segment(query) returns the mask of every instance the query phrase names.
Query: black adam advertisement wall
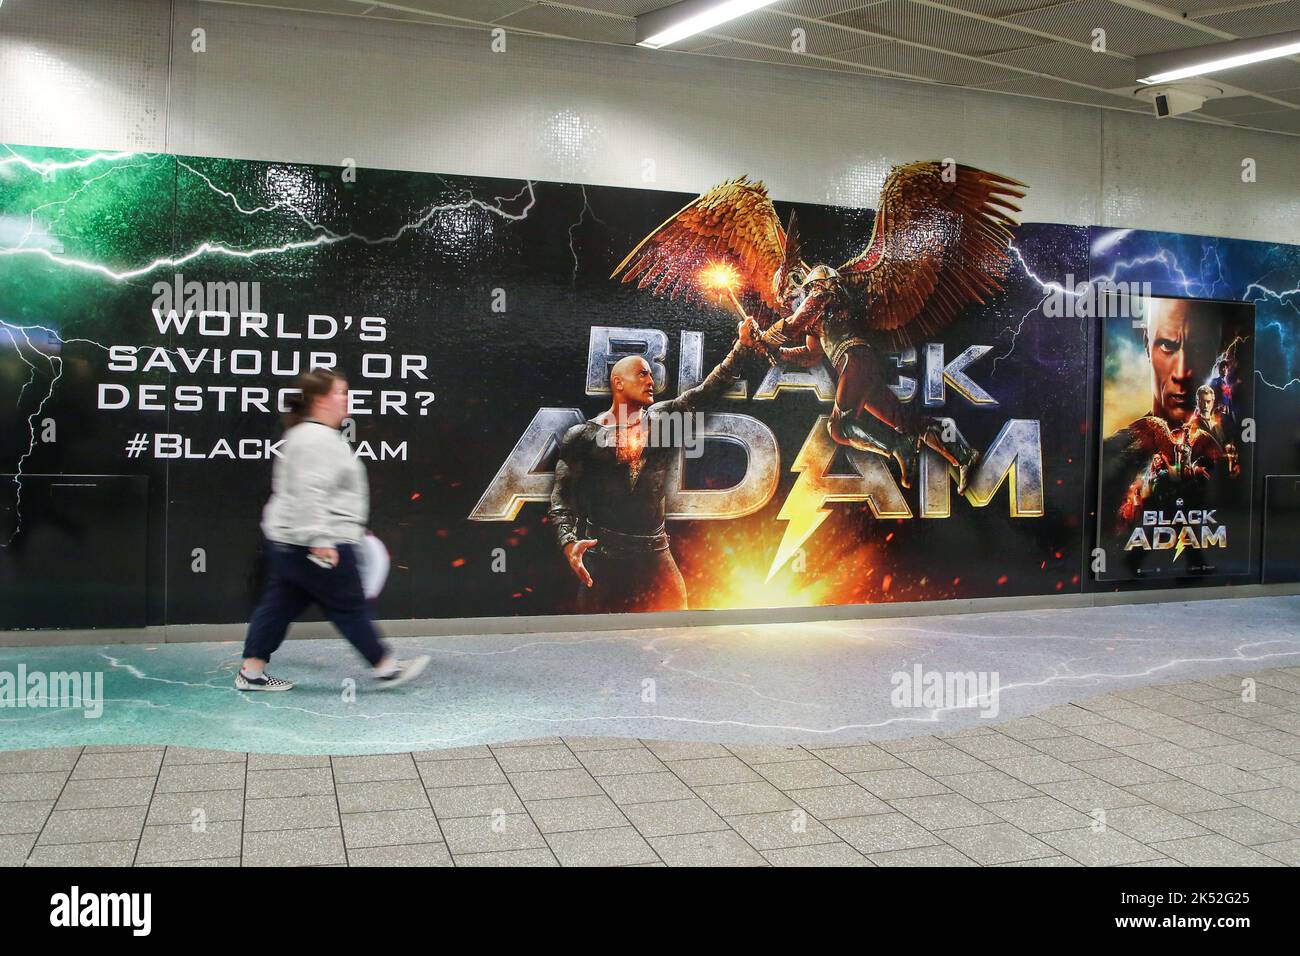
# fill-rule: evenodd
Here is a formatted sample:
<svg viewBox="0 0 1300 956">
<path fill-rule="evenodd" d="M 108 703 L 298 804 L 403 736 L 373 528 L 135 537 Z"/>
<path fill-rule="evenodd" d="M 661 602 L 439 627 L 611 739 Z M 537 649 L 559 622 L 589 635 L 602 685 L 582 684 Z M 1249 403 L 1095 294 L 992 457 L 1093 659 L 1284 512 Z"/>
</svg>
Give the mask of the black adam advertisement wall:
<svg viewBox="0 0 1300 956">
<path fill-rule="evenodd" d="M 392 574 L 375 612 L 386 619 L 858 604 L 1296 579 L 1295 494 L 1300 468 L 1300 246 L 1030 222 L 1019 211 L 1035 184 L 1019 172 L 918 156 L 890 171 L 875 210 L 773 201 L 756 170 L 733 170 L 698 193 L 15 145 L 0 154 L 0 628 L 95 627 L 246 621 L 262 582 L 260 519 L 282 434 L 278 415 L 295 375 L 315 365 L 340 370 L 351 387 L 345 434 L 370 475 L 371 528 L 391 552 Z M 620 554 L 651 549 L 677 576 L 618 577 Z M 585 552 L 583 567 L 605 587 L 586 588 L 565 550 Z M 626 399 L 609 416 L 612 379 Z"/>
</svg>

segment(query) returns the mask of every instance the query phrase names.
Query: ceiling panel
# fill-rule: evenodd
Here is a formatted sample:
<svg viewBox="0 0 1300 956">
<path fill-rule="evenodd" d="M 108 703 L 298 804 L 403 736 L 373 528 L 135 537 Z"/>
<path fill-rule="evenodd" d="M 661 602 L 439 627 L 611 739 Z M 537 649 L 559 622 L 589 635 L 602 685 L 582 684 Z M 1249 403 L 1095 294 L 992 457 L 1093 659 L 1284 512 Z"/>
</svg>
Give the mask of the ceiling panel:
<svg viewBox="0 0 1300 956">
<path fill-rule="evenodd" d="M 394 16 L 413 13 L 438 14 L 478 22 L 489 22 L 498 17 L 519 11 L 533 5 L 533 0 L 392 0 L 391 5 L 380 0 L 370 3 L 353 1 L 359 12 L 373 6 L 372 16 Z"/>
<path fill-rule="evenodd" d="M 885 2 L 857 11 L 832 17 L 832 22 L 858 29 L 909 41 L 951 52 L 980 55 L 1038 44 L 1041 40 L 1009 27 L 962 16 L 906 0 L 885 0 Z"/>
<path fill-rule="evenodd" d="M 1010 81 L 981 87 L 984 91 L 1010 93 L 1060 100 L 1082 104 L 1108 107 L 1148 113 L 1151 108 L 1148 104 L 1129 98 L 1083 88 L 1054 79 L 1022 76 Z"/>
<path fill-rule="evenodd" d="M 874 68 L 929 79 L 948 84 L 970 86 L 1010 79 L 1016 74 L 989 63 L 952 56 L 896 42 L 872 45 L 839 55 L 843 59 L 849 59 Z"/>
<path fill-rule="evenodd" d="M 1135 56 L 1215 42 L 1220 42 L 1219 38 L 1190 26 L 1170 21 L 1104 0 L 1071 0 L 1065 3 L 1003 18 L 1007 22 L 1019 24 L 1057 36 L 1091 44 L 1093 29 L 1100 28 L 1106 30 L 1106 48 L 1111 51 Z"/>
<path fill-rule="evenodd" d="M 1300 64 L 1290 60 L 1275 60 L 1224 71 L 1209 75 L 1251 92 L 1268 93 L 1300 87 Z"/>
<path fill-rule="evenodd" d="M 1252 96 L 1236 96 L 1210 100 L 1205 103 L 1199 112 L 1225 119 L 1234 119 L 1252 114 L 1271 112 L 1277 112 L 1280 108 L 1278 104 Z"/>
<path fill-rule="evenodd" d="M 792 31 L 799 29 L 805 32 L 807 52 L 820 55 L 833 55 L 839 52 L 863 45 L 864 39 L 861 35 L 825 24 L 769 12 L 760 12 L 719 26 L 711 30 L 713 34 L 756 43 L 790 49 L 793 41 Z"/>
<path fill-rule="evenodd" d="M 838 63 L 826 60 L 822 60 L 803 54 L 797 54 L 785 49 L 772 49 L 757 46 L 739 41 L 724 41 L 708 49 L 704 55 L 783 64 L 795 66 L 856 72 L 858 66 L 854 63 Z M 844 59 L 843 55 L 837 55 L 836 59 Z"/>
<path fill-rule="evenodd" d="M 991 55 L 987 58 L 993 62 L 1021 68 L 1086 84 L 1103 89 L 1112 89 L 1135 83 L 1134 61 L 1129 58 L 1094 52 L 1090 49 L 1060 41 L 1015 51 Z"/>
<path fill-rule="evenodd" d="M 1197 18 L 1198 22 L 1226 31 L 1238 37 L 1256 37 L 1274 33 L 1300 29 L 1300 0 L 1283 0 L 1283 2 Z"/>
<path fill-rule="evenodd" d="M 611 43 L 634 44 L 636 39 L 635 20 L 581 11 L 568 8 L 544 6 L 539 4 L 521 12 L 498 18 L 494 22 L 504 27 L 528 30 L 582 40 Z"/>
</svg>

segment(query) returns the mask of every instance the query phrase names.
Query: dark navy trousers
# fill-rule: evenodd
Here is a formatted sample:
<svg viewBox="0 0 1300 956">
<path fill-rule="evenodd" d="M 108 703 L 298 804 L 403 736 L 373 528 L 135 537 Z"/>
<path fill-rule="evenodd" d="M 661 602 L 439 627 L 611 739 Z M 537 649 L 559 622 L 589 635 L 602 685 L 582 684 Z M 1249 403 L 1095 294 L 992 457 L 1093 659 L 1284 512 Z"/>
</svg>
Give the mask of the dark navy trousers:
<svg viewBox="0 0 1300 956">
<path fill-rule="evenodd" d="M 323 568 L 309 559 L 310 548 L 265 541 L 264 545 L 270 569 L 268 585 L 250 621 L 244 648 L 244 657 L 268 661 L 285 639 L 289 625 L 312 604 L 319 605 L 329 620 L 373 667 L 388 652 L 372 620 L 370 608 L 364 595 L 354 546 L 338 543 L 339 565 L 333 569 Z"/>
</svg>

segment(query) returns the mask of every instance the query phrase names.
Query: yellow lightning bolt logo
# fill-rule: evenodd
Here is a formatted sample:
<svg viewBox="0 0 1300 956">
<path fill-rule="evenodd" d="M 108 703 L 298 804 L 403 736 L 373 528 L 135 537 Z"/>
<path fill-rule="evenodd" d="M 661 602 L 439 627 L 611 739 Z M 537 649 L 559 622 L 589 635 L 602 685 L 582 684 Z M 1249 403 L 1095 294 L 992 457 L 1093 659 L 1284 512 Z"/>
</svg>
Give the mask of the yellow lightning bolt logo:
<svg viewBox="0 0 1300 956">
<path fill-rule="evenodd" d="M 830 515 L 830 510 L 822 506 L 828 497 L 813 474 L 805 473 L 817 448 L 814 436 L 825 434 L 825 415 L 815 425 L 812 434 L 801 448 L 790 470 L 799 474 L 778 515 L 778 520 L 788 521 L 766 580 L 768 583 Z M 817 462 L 816 472 L 820 472 L 826 461 Z"/>
</svg>

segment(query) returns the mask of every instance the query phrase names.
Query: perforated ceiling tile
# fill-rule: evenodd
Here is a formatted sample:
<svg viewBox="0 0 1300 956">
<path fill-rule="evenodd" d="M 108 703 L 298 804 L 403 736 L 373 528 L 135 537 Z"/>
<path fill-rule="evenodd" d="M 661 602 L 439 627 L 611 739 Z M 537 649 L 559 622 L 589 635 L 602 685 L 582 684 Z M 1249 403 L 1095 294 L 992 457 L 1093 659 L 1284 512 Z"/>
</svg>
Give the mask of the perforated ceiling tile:
<svg viewBox="0 0 1300 956">
<path fill-rule="evenodd" d="M 563 37 L 600 42 L 634 44 L 636 39 L 635 22 L 630 19 L 557 7 L 537 5 L 519 13 L 499 18 L 494 23 L 508 28 L 525 29 Z"/>
<path fill-rule="evenodd" d="M 989 17 L 1000 18 L 1016 13 L 1049 5 L 1052 0 L 942 0 L 943 5 L 958 10 L 967 11 Z"/>
<path fill-rule="evenodd" d="M 1180 17 L 1185 13 L 1193 16 L 1207 11 L 1222 10 L 1228 7 L 1240 7 L 1265 6 L 1277 0 L 1246 0 L 1234 3 L 1229 0 L 1151 0 L 1152 5 L 1165 9 Z"/>
<path fill-rule="evenodd" d="M 815 19 L 825 19 L 851 10 L 860 9 L 882 2 L 882 0 L 780 0 L 770 8 L 777 11 Z"/>
<path fill-rule="evenodd" d="M 738 41 L 724 41 L 699 52 L 703 55 L 724 57 L 730 59 L 750 60 L 810 68 L 837 70 L 847 72 L 857 72 L 857 64 L 849 62 L 835 62 L 845 60 L 842 54 L 837 54 L 834 60 L 822 59 L 806 54 L 797 54 L 785 49 L 772 49 Z"/>
<path fill-rule="evenodd" d="M 1197 21 L 1240 37 L 1254 37 L 1286 31 L 1300 29 L 1300 0 L 1284 0 L 1278 3 L 1231 11 L 1211 16 L 1198 17 Z"/>
<path fill-rule="evenodd" d="M 427 13 L 480 22 L 487 22 L 508 14 L 515 13 L 534 5 L 534 0 L 390 0 L 375 0 L 373 15 L 382 16 L 405 12 Z"/>
<path fill-rule="evenodd" d="M 1259 113 L 1278 112 L 1280 108 L 1278 104 L 1252 96 L 1235 96 L 1207 101 L 1199 111 L 1204 114 L 1226 119 L 1233 119 Z"/>
<path fill-rule="evenodd" d="M 1087 84 L 1103 89 L 1111 89 L 1128 85 L 1135 81 L 1134 61 L 1129 58 L 1103 53 L 1095 53 L 1091 49 L 1064 42 L 1055 42 L 1016 51 L 991 55 L 990 61 Z"/>
<path fill-rule="evenodd" d="M 987 91 L 1034 96 L 1087 105 L 1092 105 L 1136 111 L 1150 111 L 1150 106 L 1141 102 L 1051 79 L 1035 77 L 1020 77 L 1010 81 L 981 87 Z"/>
<path fill-rule="evenodd" d="M 1238 87 L 1252 92 L 1267 93 L 1300 87 L 1300 64 L 1289 60 L 1273 60 L 1208 75 L 1212 78 L 1220 78 L 1224 81 Z"/>
<path fill-rule="evenodd" d="M 870 67 L 955 85 L 976 85 L 996 82 L 1013 78 L 1016 74 L 988 63 L 948 55 L 897 42 L 887 42 L 869 46 L 842 54 L 840 58 L 849 59 Z"/>
<path fill-rule="evenodd" d="M 828 25 L 777 13 L 756 13 L 715 27 L 711 32 L 716 35 L 790 49 L 794 40 L 793 30 L 803 30 L 807 52 L 824 55 L 833 55 L 839 52 L 861 46 L 865 40 L 860 34 Z"/>
<path fill-rule="evenodd" d="M 566 6 L 577 7 L 603 13 L 627 17 L 634 17 L 669 6 L 675 0 L 562 0 L 562 4 Z M 539 0 L 544 4 L 548 0 Z"/>
<path fill-rule="evenodd" d="M 1071 0 L 1061 4 L 1001 18 L 1006 22 L 1019 24 L 1062 37 L 1086 43 L 1092 43 L 1094 29 L 1104 28 L 1107 50 L 1131 55 L 1138 55 L 1218 42 L 1222 39 L 1190 26 L 1171 21 L 1105 0 Z"/>
<path fill-rule="evenodd" d="M 244 5 L 272 7 L 282 9 L 357 16 L 363 15 L 371 4 L 358 2 L 358 0 L 240 0 Z"/>
<path fill-rule="evenodd" d="M 832 22 L 922 44 L 945 51 L 979 55 L 1018 48 L 1042 42 L 1022 31 L 903 0 L 886 0 L 881 4 L 832 18 Z"/>
</svg>

